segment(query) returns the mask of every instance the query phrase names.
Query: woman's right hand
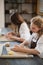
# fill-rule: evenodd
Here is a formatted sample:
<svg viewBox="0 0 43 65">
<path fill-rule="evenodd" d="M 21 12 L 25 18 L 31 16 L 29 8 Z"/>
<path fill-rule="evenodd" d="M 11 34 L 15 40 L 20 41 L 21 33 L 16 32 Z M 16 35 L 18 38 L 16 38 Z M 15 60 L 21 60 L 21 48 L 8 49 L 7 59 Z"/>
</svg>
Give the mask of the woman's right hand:
<svg viewBox="0 0 43 65">
<path fill-rule="evenodd" d="M 37 55 L 41 54 L 40 53 L 40 52 L 34 49 L 32 49 L 32 54 Z"/>
</svg>

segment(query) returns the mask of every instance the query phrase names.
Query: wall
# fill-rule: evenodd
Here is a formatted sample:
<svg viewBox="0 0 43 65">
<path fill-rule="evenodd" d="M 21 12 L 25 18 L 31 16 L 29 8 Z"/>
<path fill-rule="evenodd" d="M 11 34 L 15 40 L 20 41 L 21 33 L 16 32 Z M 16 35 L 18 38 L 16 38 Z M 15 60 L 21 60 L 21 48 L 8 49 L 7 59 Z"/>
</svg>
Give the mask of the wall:
<svg viewBox="0 0 43 65">
<path fill-rule="evenodd" d="M 4 0 L 0 0 L 0 28 L 3 28 L 4 26 L 5 21 L 4 10 Z"/>
</svg>

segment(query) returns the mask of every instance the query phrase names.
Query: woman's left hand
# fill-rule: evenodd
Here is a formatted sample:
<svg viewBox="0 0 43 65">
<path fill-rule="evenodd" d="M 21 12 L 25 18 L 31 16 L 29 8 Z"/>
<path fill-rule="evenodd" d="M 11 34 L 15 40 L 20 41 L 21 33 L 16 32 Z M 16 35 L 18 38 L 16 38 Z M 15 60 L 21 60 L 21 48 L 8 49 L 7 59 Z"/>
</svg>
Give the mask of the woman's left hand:
<svg viewBox="0 0 43 65">
<path fill-rule="evenodd" d="M 10 49 L 13 51 L 19 51 L 20 50 L 20 46 L 19 45 L 15 45 L 14 48 Z"/>
</svg>

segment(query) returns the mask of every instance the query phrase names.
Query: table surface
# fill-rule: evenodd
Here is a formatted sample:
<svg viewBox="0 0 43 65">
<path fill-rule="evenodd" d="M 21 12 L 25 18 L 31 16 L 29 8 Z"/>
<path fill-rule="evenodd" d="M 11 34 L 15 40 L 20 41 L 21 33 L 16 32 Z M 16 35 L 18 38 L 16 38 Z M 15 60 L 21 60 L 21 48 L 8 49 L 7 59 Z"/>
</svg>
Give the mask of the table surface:
<svg viewBox="0 0 43 65">
<path fill-rule="evenodd" d="M 3 46 L 3 48 L 2 55 L 1 53 L 0 58 L 25 58 L 23 57 L 27 58 L 28 57 L 33 58 L 33 55 L 28 55 L 24 53 L 17 52 L 13 52 L 13 55 L 10 55 L 6 53 L 11 52 L 10 48 L 11 50 L 12 46 L 13 48 L 15 44 L 20 44 L 17 42 L 11 42 L 15 40 L 10 40 L 8 39 L 4 36 L 1 35 L 4 34 L 4 35 L 9 32 L 11 32 L 11 30 L 7 28 L 8 29 L 2 29 L 1 31 L 0 40 L 0 44 L 4 44 L 8 43 L 7 44 L 9 43 L 10 45 L 10 47 L 7 47 Z M 0 45 L 0 51 L 2 46 Z"/>
<path fill-rule="evenodd" d="M 19 42 L 2 42 L 2 41 L 0 42 L 0 58 L 33 58 L 33 55 L 29 55 L 25 53 L 15 52 L 15 51 L 11 51 L 11 48 L 13 48 L 15 44 L 21 44 Z M 6 43 L 8 44 L 9 43 L 10 44 L 10 47 L 7 47 L 5 46 Z M 4 46 L 3 45 L 4 45 Z M 3 46 L 3 47 L 2 46 Z M 2 51 L 1 50 L 2 50 Z M 13 54 L 12 54 L 13 53 Z"/>
<path fill-rule="evenodd" d="M 0 65 L 43 65 L 43 59 L 40 58 L 36 56 L 32 58 L 5 58 L 7 59 L 3 58 L 0 58 Z M 4 29 L 3 32 L 3 33 L 7 33 L 9 30 L 8 29 Z M 0 42 L 1 43 L 6 43 L 4 42 Z M 5 31 L 4 32 L 4 30 L 5 30 Z M 13 43 L 12 42 L 12 44 L 13 44 Z M 16 44 L 16 43 L 15 42 L 15 44 Z M 19 43 L 18 42 L 18 44 L 19 44 Z"/>
</svg>

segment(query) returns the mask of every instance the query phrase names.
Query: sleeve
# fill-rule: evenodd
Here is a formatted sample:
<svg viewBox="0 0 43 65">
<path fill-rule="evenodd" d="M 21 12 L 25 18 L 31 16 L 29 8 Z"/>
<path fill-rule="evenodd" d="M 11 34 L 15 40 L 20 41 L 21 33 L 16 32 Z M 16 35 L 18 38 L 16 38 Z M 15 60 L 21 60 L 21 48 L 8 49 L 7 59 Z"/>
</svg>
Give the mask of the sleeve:
<svg viewBox="0 0 43 65">
<path fill-rule="evenodd" d="M 37 47 L 35 49 L 40 52 L 39 56 L 42 57 L 43 57 L 43 36 L 41 36 L 38 41 L 37 43 Z"/>
<path fill-rule="evenodd" d="M 28 40 L 30 37 L 30 32 L 28 27 L 27 24 L 23 24 L 21 27 L 20 32 L 20 37 L 26 40 Z"/>
</svg>

